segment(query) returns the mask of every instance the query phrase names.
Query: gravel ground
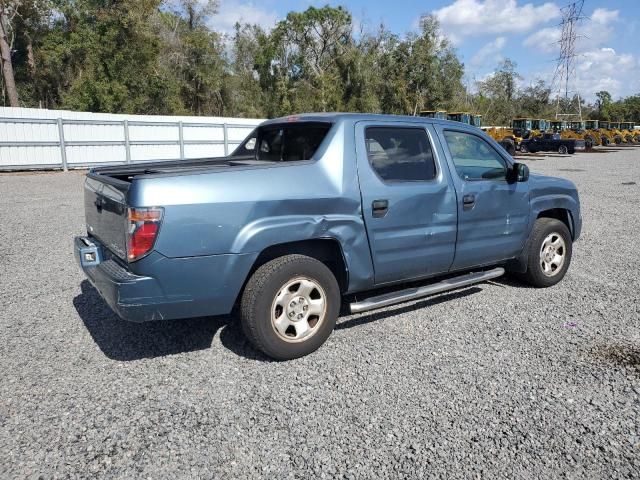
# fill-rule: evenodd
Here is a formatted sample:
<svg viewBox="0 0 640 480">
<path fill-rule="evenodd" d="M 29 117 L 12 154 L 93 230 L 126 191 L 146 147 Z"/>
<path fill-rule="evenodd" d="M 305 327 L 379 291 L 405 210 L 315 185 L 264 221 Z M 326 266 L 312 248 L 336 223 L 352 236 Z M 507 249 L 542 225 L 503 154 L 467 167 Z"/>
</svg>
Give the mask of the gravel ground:
<svg viewBox="0 0 640 480">
<path fill-rule="evenodd" d="M 83 233 L 82 172 L 0 176 L 0 478 L 44 477 L 171 478 L 383 478 L 416 477 L 469 478 L 640 478 L 640 240 L 640 149 L 629 147 L 618 152 L 528 161 L 533 171 L 570 178 L 580 187 L 585 225 L 568 275 L 560 285 L 546 290 L 530 289 L 508 280 L 484 284 L 410 304 L 341 319 L 329 342 L 315 354 L 292 362 L 274 363 L 252 350 L 236 324 L 222 319 L 200 319 L 138 325 L 118 320 L 84 279 L 72 256 L 71 237 Z"/>
</svg>

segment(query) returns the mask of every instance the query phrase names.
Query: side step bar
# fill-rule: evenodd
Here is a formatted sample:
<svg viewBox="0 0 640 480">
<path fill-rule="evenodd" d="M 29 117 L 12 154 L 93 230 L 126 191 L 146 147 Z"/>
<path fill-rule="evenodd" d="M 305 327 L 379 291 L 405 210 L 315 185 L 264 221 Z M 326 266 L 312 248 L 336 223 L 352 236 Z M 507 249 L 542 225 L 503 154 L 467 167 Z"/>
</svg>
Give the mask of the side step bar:
<svg viewBox="0 0 640 480">
<path fill-rule="evenodd" d="M 477 283 L 493 279 L 502 276 L 505 272 L 504 268 L 499 267 L 491 270 L 471 273 L 447 279 L 440 282 L 420 287 L 411 288 L 395 292 L 387 293 L 376 296 L 358 302 L 350 303 L 350 309 L 351 313 L 359 313 L 417 299 L 451 290 L 457 289 Z"/>
</svg>

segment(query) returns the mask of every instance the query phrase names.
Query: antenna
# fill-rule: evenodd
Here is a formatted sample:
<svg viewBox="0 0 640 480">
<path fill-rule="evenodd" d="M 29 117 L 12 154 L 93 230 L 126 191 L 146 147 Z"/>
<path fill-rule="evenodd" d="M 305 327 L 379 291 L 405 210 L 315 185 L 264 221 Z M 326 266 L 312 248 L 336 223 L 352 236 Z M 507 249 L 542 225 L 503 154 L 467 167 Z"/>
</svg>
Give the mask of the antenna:
<svg viewBox="0 0 640 480">
<path fill-rule="evenodd" d="M 559 41 L 560 51 L 555 70 L 552 85 L 556 92 L 556 119 L 566 119 L 571 120 L 576 118 L 582 122 L 581 102 L 579 92 L 571 89 L 576 88 L 576 73 L 575 60 L 577 56 L 576 51 L 576 41 L 578 37 L 578 25 L 585 18 L 582 13 L 585 0 L 577 0 L 562 8 L 561 37 Z"/>
</svg>

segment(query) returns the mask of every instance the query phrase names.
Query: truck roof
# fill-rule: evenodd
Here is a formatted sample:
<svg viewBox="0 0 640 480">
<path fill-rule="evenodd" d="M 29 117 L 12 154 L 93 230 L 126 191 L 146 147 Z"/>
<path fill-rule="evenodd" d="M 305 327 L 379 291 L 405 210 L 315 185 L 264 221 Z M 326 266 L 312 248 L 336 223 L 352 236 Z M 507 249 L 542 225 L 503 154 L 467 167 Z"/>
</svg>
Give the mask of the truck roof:
<svg viewBox="0 0 640 480">
<path fill-rule="evenodd" d="M 319 122 L 330 122 L 335 123 L 345 121 L 355 122 L 358 121 L 399 121 L 416 123 L 437 124 L 447 124 L 453 126 L 460 127 L 464 126 L 466 127 L 477 128 L 456 121 L 444 120 L 433 118 L 404 115 L 378 114 L 363 113 L 305 113 L 276 118 L 265 121 L 262 125 L 281 123 L 310 122 L 316 121 Z"/>
</svg>

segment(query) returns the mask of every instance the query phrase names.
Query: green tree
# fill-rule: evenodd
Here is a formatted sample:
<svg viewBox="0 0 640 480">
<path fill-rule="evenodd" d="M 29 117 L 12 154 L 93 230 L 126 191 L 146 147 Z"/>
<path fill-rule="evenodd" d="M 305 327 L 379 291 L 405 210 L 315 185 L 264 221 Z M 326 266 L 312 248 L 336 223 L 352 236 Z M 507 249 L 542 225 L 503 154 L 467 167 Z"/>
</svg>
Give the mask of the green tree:
<svg viewBox="0 0 640 480">
<path fill-rule="evenodd" d="M 598 113 L 598 117 L 603 120 L 611 120 L 610 115 L 610 107 L 612 102 L 612 98 L 611 94 L 607 91 L 600 91 L 596 93 L 596 106 Z"/>
<path fill-rule="evenodd" d="M 518 91 L 517 84 L 522 77 L 516 72 L 517 64 L 509 59 L 505 59 L 498 66 L 495 72 L 485 80 L 478 83 L 478 90 L 481 97 L 486 108 L 483 112 L 486 124 L 497 125 L 509 125 L 512 118 L 518 114 L 522 114 L 517 104 Z"/>
</svg>

